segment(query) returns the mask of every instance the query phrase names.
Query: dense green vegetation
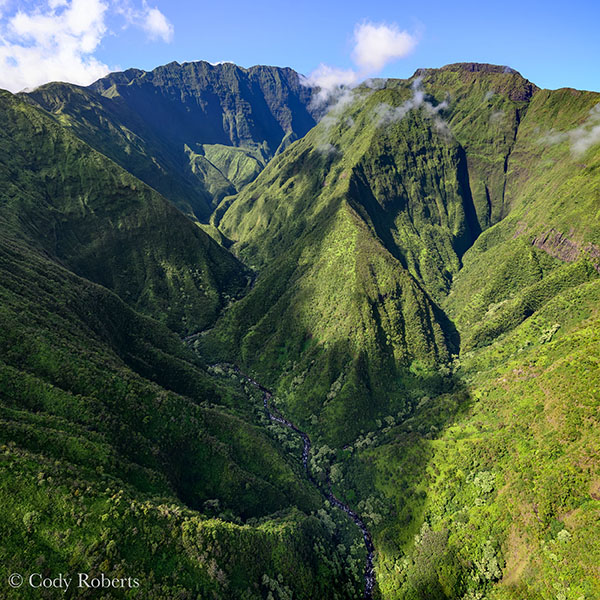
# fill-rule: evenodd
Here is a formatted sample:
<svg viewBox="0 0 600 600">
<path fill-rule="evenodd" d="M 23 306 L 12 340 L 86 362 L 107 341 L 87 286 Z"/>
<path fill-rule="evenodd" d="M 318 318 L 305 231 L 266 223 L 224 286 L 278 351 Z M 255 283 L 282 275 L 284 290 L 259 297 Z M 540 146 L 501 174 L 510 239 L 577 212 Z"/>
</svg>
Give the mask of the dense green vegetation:
<svg viewBox="0 0 600 600">
<path fill-rule="evenodd" d="M 451 65 L 440 70 L 420 70 L 410 82 L 388 82 L 384 89 L 359 88 L 352 101 L 334 110 L 311 132 L 270 164 L 256 180 L 215 212 L 214 222 L 234 243 L 234 252 L 260 273 L 254 289 L 227 312 L 204 342 L 205 352 L 228 351 L 278 388 L 282 410 L 300 420 L 321 443 L 319 469 L 330 470 L 335 491 L 369 520 L 378 554 L 378 585 L 382 598 L 594 598 L 600 596 L 593 545 L 598 509 L 595 417 L 600 401 L 591 372 L 598 353 L 595 308 L 600 248 L 598 244 L 600 183 L 598 146 L 578 150 L 594 125 L 600 95 L 571 90 L 541 91 L 511 70 L 483 65 Z M 407 309 L 406 280 L 431 311 Z M 409 341 L 397 333 L 414 331 Z"/>
<path fill-rule="evenodd" d="M 385 600 L 592 600 L 599 598 L 600 468 L 597 457 L 600 398 L 600 147 L 597 142 L 600 94 L 571 90 L 543 91 L 506 67 L 467 63 L 417 71 L 412 79 L 370 82 L 351 91 L 315 125 L 310 91 L 290 69 L 173 63 L 149 73 L 134 70 L 113 74 L 87 88 L 51 83 L 26 96 L 0 95 L 0 415 L 1 572 L 68 571 L 140 576 L 144 587 L 114 597 L 304 599 L 362 597 L 365 549 L 357 527 L 322 498 L 327 486 L 367 522 L 376 550 L 376 597 Z M 214 364 L 233 361 L 275 392 L 271 405 L 312 436 L 311 483 L 302 468 L 299 436 L 265 418 L 260 394 L 232 372 Z"/>
<path fill-rule="evenodd" d="M 469 389 L 452 391 L 436 397 L 423 397 L 410 419 L 357 442 L 337 468 L 340 489 L 351 487 L 355 498 L 364 498 L 362 506 L 373 513 L 372 524 L 379 553 L 380 585 L 383 598 L 587 598 L 598 598 L 598 548 L 596 542 L 600 504 L 597 451 L 598 393 L 598 280 L 562 293 L 505 337 L 482 350 L 466 354 L 456 370 Z"/>
<path fill-rule="evenodd" d="M 217 210 L 214 221 L 225 235 L 235 241 L 234 252 L 261 273 L 252 291 L 226 314 L 212 334 L 206 338 L 207 352 L 215 352 L 222 344 L 236 350 L 235 358 L 253 368 L 267 381 L 279 384 L 278 390 L 293 417 L 336 446 L 352 441 L 363 428 L 372 426 L 378 416 L 394 414 L 405 408 L 407 390 L 416 385 L 437 386 L 439 378 L 432 367 L 446 363 L 457 346 L 455 331 L 436 304 L 460 266 L 460 256 L 476 237 L 478 226 L 463 175 L 466 168 L 457 144 L 448 142 L 433 118 L 418 111 L 383 127 L 380 121 L 382 107 L 401 106 L 414 93 L 407 84 L 397 89 L 359 90 L 355 102 L 343 113 L 334 112 L 278 158 L 229 205 L 225 199 L 222 216 Z"/>
<path fill-rule="evenodd" d="M 39 110 L 6 93 L 1 98 L 0 171 L 2 190 L 0 209 L 0 420 L 1 574 L 4 583 L 11 572 L 76 573 L 139 578 L 142 588 L 111 592 L 111 597 L 202 598 L 325 597 L 352 598 L 359 587 L 360 566 L 352 566 L 335 546 L 345 541 L 349 549 L 357 535 L 350 527 L 335 527 L 320 498 L 277 436 L 265 429 L 260 400 L 247 393 L 238 381 L 212 375 L 175 333 L 212 325 L 217 311 L 247 284 L 243 266 L 155 192 L 80 141 Z M 63 592 L 24 590 L 17 597 L 55 597 Z M 66 597 L 80 597 L 80 590 L 71 589 Z"/>
</svg>

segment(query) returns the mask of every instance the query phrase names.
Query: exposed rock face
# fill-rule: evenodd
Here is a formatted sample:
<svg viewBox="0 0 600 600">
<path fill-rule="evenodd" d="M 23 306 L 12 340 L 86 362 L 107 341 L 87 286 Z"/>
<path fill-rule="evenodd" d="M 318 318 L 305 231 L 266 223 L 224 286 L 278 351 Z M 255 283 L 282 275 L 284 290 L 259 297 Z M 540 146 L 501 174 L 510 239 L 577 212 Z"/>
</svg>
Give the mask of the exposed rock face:
<svg viewBox="0 0 600 600">
<path fill-rule="evenodd" d="M 574 262 L 580 257 L 582 253 L 586 254 L 591 261 L 597 271 L 600 272 L 600 248 L 591 243 L 583 245 L 578 243 L 566 235 L 552 228 L 546 232 L 539 234 L 532 239 L 531 244 L 552 256 L 566 262 Z"/>
</svg>

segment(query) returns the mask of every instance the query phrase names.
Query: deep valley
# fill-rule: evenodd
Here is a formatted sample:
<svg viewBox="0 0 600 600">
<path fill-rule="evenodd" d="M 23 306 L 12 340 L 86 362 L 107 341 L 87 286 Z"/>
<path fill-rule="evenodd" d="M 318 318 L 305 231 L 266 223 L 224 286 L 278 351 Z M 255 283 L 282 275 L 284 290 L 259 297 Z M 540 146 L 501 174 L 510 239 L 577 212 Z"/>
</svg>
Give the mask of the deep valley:
<svg viewBox="0 0 600 600">
<path fill-rule="evenodd" d="M 600 93 L 570 89 L 542 90 L 508 67 L 466 62 L 417 71 L 410 79 L 373 79 L 323 98 L 293 69 L 262 66 L 249 68 L 200 61 L 110 74 L 87 87 L 55 82 L 19 95 L 0 90 L 0 580 L 14 573 L 82 573 L 140 580 L 140 588 L 102 591 L 0 589 L 3 598 L 143 598 L 147 600 L 347 600 L 592 600 L 600 598 L 600 139 Z"/>
</svg>

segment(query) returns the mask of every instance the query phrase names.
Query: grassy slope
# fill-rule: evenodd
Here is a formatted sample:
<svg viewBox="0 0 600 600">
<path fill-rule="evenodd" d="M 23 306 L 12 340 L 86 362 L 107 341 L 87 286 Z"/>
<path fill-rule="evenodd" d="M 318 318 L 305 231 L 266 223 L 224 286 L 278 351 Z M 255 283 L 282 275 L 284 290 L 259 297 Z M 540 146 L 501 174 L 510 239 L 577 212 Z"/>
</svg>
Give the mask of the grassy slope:
<svg viewBox="0 0 600 600">
<path fill-rule="evenodd" d="M 335 444 L 344 445 L 380 414 L 398 411 L 413 380 L 427 378 L 428 366 L 447 360 L 454 344 L 453 331 L 431 298 L 439 298 L 460 266 L 460 256 L 476 235 L 478 225 L 463 175 L 466 167 L 455 142 L 437 129 L 435 120 L 422 110 L 388 125 L 378 121 L 381 111 L 405 103 L 412 95 L 409 85 L 396 89 L 357 91 L 359 97 L 349 108 L 328 118 L 277 158 L 231 203 L 225 200 L 214 218 L 221 231 L 235 242 L 234 249 L 245 262 L 261 270 L 254 289 L 224 317 L 212 337 L 237 350 L 237 357 L 273 383 L 279 378 L 279 391 L 295 416 L 313 427 Z"/>
<path fill-rule="evenodd" d="M 461 337 L 462 355 L 453 372 L 461 384 L 438 396 L 423 395 L 415 412 L 399 426 L 384 420 L 384 428 L 355 442 L 337 468 L 339 490 L 350 488 L 349 496 L 371 521 L 379 554 L 379 585 L 384 598 L 599 598 L 597 524 L 600 510 L 597 420 L 600 399 L 597 388 L 600 321 L 598 311 L 598 146 L 576 155 L 569 137 L 559 134 L 579 128 L 590 131 L 590 110 L 599 103 L 600 95 L 569 90 L 540 91 L 534 95 L 520 124 L 507 165 L 506 187 L 503 206 L 507 216 L 482 234 L 463 258 L 464 267 L 456 274 L 449 297 L 441 303 L 455 323 Z"/>
<path fill-rule="evenodd" d="M 571 131 L 589 121 L 591 108 L 600 102 L 600 94 L 570 90 L 542 91 L 535 94 L 520 127 L 509 162 L 505 204 L 510 208 L 509 216 L 482 234 L 465 258 L 464 267 L 456 279 L 445 306 L 461 333 L 465 350 L 485 344 L 517 324 L 540 307 L 560 290 L 595 276 L 594 269 L 598 264 L 600 225 L 597 214 L 600 156 L 596 148 L 581 156 L 574 154 L 569 139 L 560 140 L 559 133 Z M 581 255 L 589 257 L 590 262 L 586 267 L 571 264 Z"/>
<path fill-rule="evenodd" d="M 354 445 L 354 456 L 339 467 L 344 474 L 339 489 L 349 485 L 364 502 L 358 505 L 371 516 L 379 555 L 379 584 L 384 598 L 481 598 L 546 598 L 564 594 L 564 598 L 596 598 L 599 591 L 597 573 L 597 520 L 600 513 L 600 466 L 596 455 L 599 402 L 597 372 L 600 324 L 598 310 L 599 283 L 595 280 L 562 293 L 502 339 L 463 358 L 458 375 L 468 388 L 423 400 L 411 420 Z"/>
<path fill-rule="evenodd" d="M 165 327 L 138 315 L 107 290 L 77 277 L 11 240 L 2 239 L 2 329 L 0 373 L 0 402 L 3 458 L 1 472 L 3 570 L 27 572 L 34 567 L 59 572 L 69 565 L 73 570 L 119 576 L 139 573 L 145 597 L 160 598 L 207 596 L 261 598 L 266 591 L 264 575 L 289 587 L 299 598 L 334 595 L 330 587 L 352 580 L 332 548 L 331 534 L 322 521 L 305 513 L 321 508 L 321 500 L 301 476 L 298 461 L 291 461 L 255 421 L 260 403 L 255 399 L 255 413 L 236 387 L 215 383 Z M 312 548 L 317 542 L 331 558 L 325 568 Z M 260 555 L 248 554 L 247 547 L 262 548 Z M 243 526 L 239 518 L 255 520 Z"/>
<path fill-rule="evenodd" d="M 172 296 L 157 286 L 156 302 L 131 301 L 126 287 L 112 286 L 120 295 L 79 275 L 120 274 L 130 283 L 141 263 L 147 270 L 146 285 L 164 280 L 160 267 L 182 274 L 204 266 L 212 280 L 200 278 L 193 310 L 206 309 L 202 288 L 211 281 L 226 286 L 217 278 L 244 276 L 239 264 L 156 193 L 75 138 L 46 115 L 8 94 L 2 96 L 0 235 L 0 398 L 2 459 L 0 469 L 2 578 L 12 571 L 57 573 L 66 569 L 116 577 L 139 576 L 146 598 L 262 598 L 272 589 L 301 598 L 354 596 L 359 575 L 343 565 L 332 538 L 331 519 L 325 515 L 308 516 L 322 507 L 321 497 L 305 480 L 299 461 L 291 459 L 275 437 L 265 432 L 260 401 L 247 395 L 236 382 L 213 378 L 167 327 L 151 317 L 165 318 L 159 301 L 176 306 L 182 292 Z M 195 312 L 197 324 L 210 323 L 210 315 Z M 123 260 L 118 271 L 112 261 L 119 251 Z M 135 597 L 125 590 L 112 597 Z M 135 312 L 132 306 L 143 309 L 150 317 Z M 54 597 L 50 592 L 33 597 Z"/>
</svg>

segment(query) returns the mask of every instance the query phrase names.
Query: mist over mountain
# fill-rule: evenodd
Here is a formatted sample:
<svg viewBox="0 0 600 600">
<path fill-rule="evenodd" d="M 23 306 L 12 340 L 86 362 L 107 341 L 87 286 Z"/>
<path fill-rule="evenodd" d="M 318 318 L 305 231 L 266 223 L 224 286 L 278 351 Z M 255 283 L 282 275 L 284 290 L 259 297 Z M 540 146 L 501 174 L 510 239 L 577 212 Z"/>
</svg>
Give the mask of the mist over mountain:
<svg viewBox="0 0 600 600">
<path fill-rule="evenodd" d="M 52 82 L 26 94 L 0 93 L 0 132 L 0 400 L 3 461 L 0 468 L 2 577 L 36 568 L 52 574 L 70 570 L 114 577 L 139 576 L 141 589 L 111 590 L 112 597 L 281 599 L 590 599 L 598 597 L 600 470 L 597 451 L 600 391 L 600 92 L 541 89 L 508 67 L 470 62 L 418 70 L 410 79 L 378 79 L 338 91 L 328 108 L 315 101 L 320 92 L 291 69 L 196 62 L 110 74 L 87 87 Z"/>
</svg>

